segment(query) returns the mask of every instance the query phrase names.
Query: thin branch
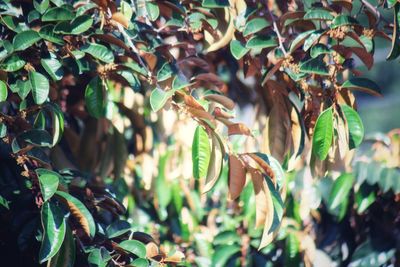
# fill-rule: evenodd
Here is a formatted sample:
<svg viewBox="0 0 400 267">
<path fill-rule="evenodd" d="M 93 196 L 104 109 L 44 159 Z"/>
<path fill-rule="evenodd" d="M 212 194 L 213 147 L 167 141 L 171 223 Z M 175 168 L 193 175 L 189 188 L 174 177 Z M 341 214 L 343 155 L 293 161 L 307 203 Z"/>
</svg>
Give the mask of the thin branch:
<svg viewBox="0 0 400 267">
<path fill-rule="evenodd" d="M 275 19 L 274 16 L 268 6 L 268 2 L 266 0 L 266 7 L 269 14 L 271 18 L 273 25 L 274 32 L 275 32 L 278 38 L 279 46 L 283 53 L 284 53 L 285 57 L 287 56 L 287 52 L 284 46 L 283 42 L 284 38 L 282 37 L 280 33 Z"/>
<path fill-rule="evenodd" d="M 388 21 L 384 16 L 383 17 L 377 7 L 374 6 L 366 0 L 360 0 L 362 4 L 374 14 L 377 18 L 377 20 L 376 24 L 377 26 L 382 19 L 385 23 L 389 24 L 392 22 Z"/>
</svg>

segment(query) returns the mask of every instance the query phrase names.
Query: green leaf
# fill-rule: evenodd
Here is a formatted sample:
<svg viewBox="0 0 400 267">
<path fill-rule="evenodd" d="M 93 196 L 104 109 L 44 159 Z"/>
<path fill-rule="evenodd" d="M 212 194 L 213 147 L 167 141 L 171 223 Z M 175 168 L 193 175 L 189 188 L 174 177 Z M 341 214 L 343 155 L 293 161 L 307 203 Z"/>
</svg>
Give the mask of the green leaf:
<svg viewBox="0 0 400 267">
<path fill-rule="evenodd" d="M 34 71 L 30 71 L 28 75 L 32 90 L 32 95 L 35 102 L 35 103 L 39 105 L 44 103 L 46 100 L 48 96 L 49 92 L 49 83 L 46 77 L 40 73 Z"/>
<path fill-rule="evenodd" d="M 3 123 L 0 122 L 0 138 L 2 138 L 6 136 L 7 132 L 7 126 Z"/>
<path fill-rule="evenodd" d="M 6 83 L 4 83 L 1 79 L 0 81 L 0 102 L 6 101 L 8 95 L 8 91 Z"/>
<path fill-rule="evenodd" d="M 266 19 L 262 18 L 255 18 L 247 22 L 243 31 L 243 36 L 248 36 L 248 35 L 256 33 L 267 27 L 271 25 Z"/>
<path fill-rule="evenodd" d="M 81 51 L 82 51 L 91 55 L 95 58 L 107 63 L 113 63 L 114 61 L 114 56 L 112 51 L 106 47 L 106 46 L 94 43 L 90 43 L 81 47 Z"/>
<path fill-rule="evenodd" d="M 50 53 L 50 57 L 48 58 L 42 58 L 41 60 L 41 64 L 46 71 L 54 81 L 55 81 L 62 80 L 60 79 L 64 76 L 64 72 L 61 64 L 56 57 L 56 55 L 52 53 Z"/>
<path fill-rule="evenodd" d="M 304 73 L 307 73 L 321 75 L 329 75 L 329 73 L 328 69 L 326 65 L 323 61 L 318 58 L 313 58 L 303 62 L 300 66 L 300 71 Z"/>
<path fill-rule="evenodd" d="M 16 55 L 12 55 L 12 56 L 3 61 L 4 62 L 0 65 L 0 69 L 1 69 L 7 72 L 13 72 L 19 70 L 24 67 L 24 66 L 26 62 L 18 56 Z"/>
<path fill-rule="evenodd" d="M 121 1 L 121 6 L 120 6 L 122 14 L 129 20 L 127 21 L 130 21 L 132 17 L 133 13 L 132 6 L 131 8 L 130 4 L 125 1 Z"/>
<path fill-rule="evenodd" d="M 50 113 L 52 122 L 51 124 L 52 126 L 53 141 L 52 144 L 53 146 L 59 142 L 63 134 L 64 130 L 64 114 L 60 108 L 56 103 L 55 103 L 50 102 L 45 104 L 44 109 L 45 110 L 46 110 Z"/>
<path fill-rule="evenodd" d="M 36 129 L 32 129 L 24 132 L 19 135 L 18 137 L 28 143 L 32 144 L 36 146 L 45 147 L 51 147 L 52 145 L 52 138 L 48 132 L 44 130 Z"/>
<path fill-rule="evenodd" d="M 137 258 L 139 259 L 134 259 L 136 260 L 132 261 L 131 265 L 137 267 L 148 267 L 149 265 L 149 263 L 147 259 L 141 258 Z"/>
<path fill-rule="evenodd" d="M 24 50 L 28 48 L 34 44 L 38 41 L 42 39 L 41 38 L 38 32 L 32 30 L 29 30 L 18 33 L 14 38 L 13 41 L 14 50 L 16 51 L 19 51 Z"/>
<path fill-rule="evenodd" d="M 301 265 L 300 263 L 300 259 L 299 255 L 300 251 L 300 243 L 298 239 L 295 234 L 296 233 L 290 232 L 289 232 L 286 238 L 285 255 L 285 266 L 297 266 Z"/>
<path fill-rule="evenodd" d="M 146 256 L 146 248 L 144 244 L 139 241 L 135 240 L 125 240 L 120 243 L 119 246 L 120 247 L 125 250 L 135 255 L 140 258 L 145 258 Z"/>
<path fill-rule="evenodd" d="M 227 0 L 204 0 L 202 1 L 202 5 L 203 7 L 212 8 L 218 8 L 229 7 L 229 1 Z"/>
<path fill-rule="evenodd" d="M 62 178 L 58 173 L 45 169 L 41 168 L 39 168 L 35 170 L 36 174 L 38 175 L 40 188 L 43 196 L 43 200 L 46 201 L 50 199 L 54 194 L 57 190 L 59 183 L 59 181 L 63 179 Z"/>
<path fill-rule="evenodd" d="M 90 115 L 91 115 L 97 118 L 104 116 L 106 104 L 105 106 L 105 94 L 103 86 L 103 82 L 100 77 L 97 76 L 91 80 L 87 86 L 85 92 L 85 101 L 87 109 Z"/>
<path fill-rule="evenodd" d="M 208 135 L 202 126 L 197 126 L 195 131 L 193 140 L 192 145 L 192 150 L 193 172 L 193 176 L 197 179 L 202 178 L 206 178 L 211 154 L 211 150 L 210 148 Z"/>
<path fill-rule="evenodd" d="M 153 111 L 156 112 L 162 108 L 165 104 L 170 96 L 168 93 L 160 88 L 155 88 L 152 92 L 150 96 L 150 104 Z"/>
<path fill-rule="evenodd" d="M 377 96 L 381 96 L 381 90 L 379 86 L 374 82 L 366 78 L 351 78 L 343 83 L 341 87 L 344 88 L 358 90 Z"/>
<path fill-rule="evenodd" d="M 29 80 L 24 81 L 20 80 L 16 80 L 18 81 L 14 84 L 10 85 L 10 89 L 14 92 L 18 93 L 18 94 L 22 100 L 24 100 L 32 89 L 32 88 L 31 84 Z"/>
<path fill-rule="evenodd" d="M 355 201 L 357 205 L 357 214 L 361 214 L 374 202 L 376 198 L 375 193 L 372 187 L 367 184 L 363 183 L 365 184 L 362 184 L 355 196 Z"/>
<path fill-rule="evenodd" d="M 112 238 L 120 236 L 130 231 L 131 229 L 131 225 L 126 221 L 122 220 L 118 220 L 114 222 L 107 227 L 106 231 L 108 238 Z"/>
<path fill-rule="evenodd" d="M 373 53 L 374 51 L 374 40 L 364 35 L 361 35 L 360 37 L 360 41 L 361 41 L 365 48 L 368 53 Z"/>
<path fill-rule="evenodd" d="M 53 21 L 65 21 L 72 20 L 75 16 L 73 12 L 69 9 L 62 7 L 53 7 L 55 8 L 48 9 L 44 14 L 42 17 L 42 21 L 44 22 Z"/>
<path fill-rule="evenodd" d="M 157 81 L 159 82 L 164 81 L 172 77 L 173 71 L 172 66 L 167 62 L 165 62 L 161 67 L 157 73 Z"/>
<path fill-rule="evenodd" d="M 312 149 L 313 153 L 317 155 L 323 161 L 327 156 L 332 143 L 333 135 L 333 115 L 332 106 L 321 113 L 318 118 L 315 125 L 312 143 Z"/>
<path fill-rule="evenodd" d="M 169 91 L 171 96 L 178 90 L 180 90 L 186 87 L 191 85 L 192 84 L 188 83 L 185 76 L 177 75 L 176 75 L 173 81 L 172 86 L 172 90 Z"/>
<path fill-rule="evenodd" d="M 66 229 L 65 217 L 60 208 L 51 202 L 45 202 L 42 207 L 41 212 L 42 223 L 43 229 L 43 238 L 39 254 L 39 262 L 44 263 L 56 254 L 59 250 L 64 240 Z"/>
<path fill-rule="evenodd" d="M 39 33 L 40 37 L 48 41 L 56 44 L 63 45 L 64 43 L 64 41 L 61 36 L 55 33 L 54 30 L 55 29 L 54 25 L 49 25 L 51 24 L 43 26 L 40 30 Z"/>
<path fill-rule="evenodd" d="M 71 34 L 79 35 L 80 34 L 86 31 L 91 27 L 93 23 L 93 19 L 88 15 L 82 15 L 78 17 L 77 17 L 71 21 L 70 27 L 71 31 L 70 29 Z"/>
<path fill-rule="evenodd" d="M 323 44 L 318 43 L 318 44 L 315 45 L 311 47 L 310 54 L 312 58 L 315 58 L 319 56 L 324 54 L 328 54 L 332 52 L 331 51 L 328 47 Z"/>
<path fill-rule="evenodd" d="M 269 161 L 268 165 L 269 164 L 275 175 L 277 183 L 278 189 L 279 190 L 280 190 L 285 181 L 285 174 L 280 163 L 274 157 L 270 156 L 268 157 Z M 256 153 L 259 154 L 261 153 Z"/>
<path fill-rule="evenodd" d="M 387 55 L 387 60 L 393 60 L 397 58 L 400 54 L 400 35 L 399 31 L 400 23 L 400 3 L 396 2 L 393 9 L 394 14 L 393 23 L 393 29 L 392 42 L 391 49 L 388 56 Z"/>
<path fill-rule="evenodd" d="M 278 44 L 275 38 L 270 36 L 254 36 L 247 42 L 246 47 L 246 48 L 255 49 L 259 49 L 273 47 L 277 46 Z"/>
<path fill-rule="evenodd" d="M 60 198 L 69 209 L 71 213 L 80 224 L 83 228 L 86 234 L 91 237 L 95 237 L 94 236 L 96 232 L 96 226 L 93 218 L 91 214 L 84 204 L 78 199 L 69 194 L 65 192 L 60 191 L 56 191 L 55 196 L 61 197 Z"/>
<path fill-rule="evenodd" d="M 0 195 L 0 205 L 9 210 L 9 204 L 7 200 L 3 197 Z"/>
<path fill-rule="evenodd" d="M 342 26 L 351 25 L 355 25 L 360 23 L 354 18 L 350 16 L 346 15 L 338 15 L 338 16 L 334 18 L 331 25 L 330 26 L 332 29 L 335 28 Z"/>
<path fill-rule="evenodd" d="M 303 32 L 298 35 L 297 36 L 292 42 L 290 48 L 290 52 L 292 52 L 297 49 L 297 48 L 301 46 L 301 45 L 310 34 L 314 32 L 314 30 L 308 30 L 310 31 Z"/>
<path fill-rule="evenodd" d="M 28 23 L 32 23 L 33 21 L 38 20 L 40 19 L 41 15 L 38 11 L 35 10 L 31 10 L 28 15 Z"/>
<path fill-rule="evenodd" d="M 247 47 L 239 41 L 237 40 L 232 40 L 230 43 L 230 49 L 231 53 L 236 60 L 238 60 L 242 58 L 250 49 L 249 48 L 245 48 Z"/>
<path fill-rule="evenodd" d="M 303 50 L 306 51 L 313 46 L 314 43 L 323 35 L 324 31 L 325 30 L 317 30 L 313 32 L 309 35 L 309 36 L 305 41 L 303 46 Z"/>
<path fill-rule="evenodd" d="M 151 21 L 155 21 L 159 16 L 160 15 L 160 11 L 158 6 L 156 2 L 154 2 L 146 1 L 146 8 L 148 16 Z"/>
<path fill-rule="evenodd" d="M 103 247 L 99 248 L 101 249 L 97 248 L 93 250 L 92 250 L 88 257 L 88 262 L 90 266 L 99 267 L 106 267 L 108 262 L 112 258 L 109 252 Z"/>
<path fill-rule="evenodd" d="M 212 265 L 210 266 L 218 267 L 222 267 L 227 266 L 227 263 L 230 258 L 237 253 L 240 252 L 240 246 L 235 244 L 236 245 L 228 245 L 218 246 L 215 250 L 215 252 L 212 257 Z"/>
<path fill-rule="evenodd" d="M 358 147 L 361 143 L 363 139 L 364 135 L 364 127 L 362 122 L 361 119 L 356 111 L 349 106 L 347 105 L 341 105 L 341 110 L 343 113 L 345 120 L 346 120 L 349 133 L 349 148 L 352 149 Z"/>
<path fill-rule="evenodd" d="M 308 11 L 307 12 L 304 16 L 303 18 L 307 20 L 330 20 L 334 19 L 334 16 L 327 10 L 320 8 L 315 8 L 317 9 L 312 9 Z"/>
<path fill-rule="evenodd" d="M 355 180 L 353 175 L 349 173 L 343 173 L 335 180 L 329 196 L 328 205 L 330 210 L 332 210 L 339 206 L 348 196 L 353 186 L 353 184 L 354 180 Z"/>
<path fill-rule="evenodd" d="M 33 3 L 35 9 L 41 14 L 42 14 L 46 11 L 49 6 L 49 0 L 34 0 Z"/>
<path fill-rule="evenodd" d="M 349 266 L 354 267 L 369 267 L 384 266 L 396 253 L 396 249 L 394 248 L 386 250 L 379 250 L 374 247 L 369 237 L 366 241 L 357 247 L 352 256 Z"/>
<path fill-rule="evenodd" d="M 75 240 L 74 240 L 72 232 L 67 224 L 66 228 L 66 232 L 63 244 L 62 245 L 57 254 L 53 257 L 52 257 L 48 266 L 51 267 L 74 267 L 76 252 Z"/>
</svg>

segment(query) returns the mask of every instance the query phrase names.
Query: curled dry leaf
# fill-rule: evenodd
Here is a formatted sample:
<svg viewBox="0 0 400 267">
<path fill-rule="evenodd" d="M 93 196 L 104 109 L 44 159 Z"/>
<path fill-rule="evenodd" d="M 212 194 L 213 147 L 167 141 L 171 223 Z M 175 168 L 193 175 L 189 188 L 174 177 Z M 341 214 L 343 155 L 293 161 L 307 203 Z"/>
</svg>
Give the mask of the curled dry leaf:
<svg viewBox="0 0 400 267">
<path fill-rule="evenodd" d="M 235 106 L 235 103 L 229 98 L 223 95 L 214 94 L 210 94 L 205 96 L 204 97 L 204 98 L 210 101 L 213 101 L 218 103 L 222 105 L 226 108 L 230 110 L 233 110 Z"/>
<path fill-rule="evenodd" d="M 211 132 L 212 145 L 212 149 L 210 161 L 207 174 L 205 185 L 203 191 L 203 193 L 205 193 L 212 189 L 218 180 L 220 176 L 222 170 L 223 164 L 223 158 L 225 153 L 224 148 L 222 141 L 219 136 L 215 133 Z"/>
<path fill-rule="evenodd" d="M 159 255 L 159 250 L 157 245 L 153 242 L 148 242 L 150 243 L 146 244 L 146 256 L 147 258 L 151 258 L 155 257 Z"/>
<path fill-rule="evenodd" d="M 208 48 L 204 50 L 204 53 L 207 53 L 215 51 L 227 45 L 231 41 L 234 36 L 235 29 L 234 24 L 234 19 L 236 16 L 236 11 L 232 8 L 225 8 L 223 9 L 224 15 L 224 19 L 223 21 L 219 21 L 218 25 L 217 32 L 220 37 L 219 39 L 215 39 L 212 34 L 208 33 L 210 32 L 205 31 L 205 39 L 208 44 L 209 44 Z"/>
<path fill-rule="evenodd" d="M 228 135 L 244 135 L 253 136 L 250 129 L 242 123 L 233 123 L 235 124 L 228 125 Z"/>
<path fill-rule="evenodd" d="M 199 119 L 203 119 L 208 120 L 212 122 L 216 121 L 215 120 L 215 119 L 211 114 L 204 110 L 190 107 L 188 107 L 187 110 L 191 115 Z"/>
<path fill-rule="evenodd" d="M 246 181 L 246 171 L 245 167 L 243 163 L 237 156 L 233 155 L 229 155 L 229 193 L 228 195 L 229 199 L 234 200 L 239 196 L 242 191 Z"/>
<path fill-rule="evenodd" d="M 129 20 L 120 12 L 117 12 L 112 15 L 111 20 L 120 24 L 125 28 L 128 28 L 129 24 Z"/>
<path fill-rule="evenodd" d="M 86 234 L 91 237 L 95 236 L 96 227 L 93 218 L 91 214 L 87 209 L 82 202 L 81 202 L 76 198 L 67 193 L 61 191 L 57 191 L 55 195 L 56 196 L 66 205 L 71 213 L 71 214 L 81 226 Z"/>
<path fill-rule="evenodd" d="M 271 178 L 271 179 L 274 183 L 276 185 L 275 173 L 267 161 L 269 159 L 264 159 L 262 158 L 267 156 L 266 155 L 258 153 L 247 153 L 246 156 L 248 156 L 252 159 L 259 165 L 261 169 L 267 176 Z"/>
<path fill-rule="evenodd" d="M 267 185 L 261 172 L 253 168 L 249 168 L 249 172 L 251 175 L 251 177 L 255 194 L 256 204 L 256 221 L 255 226 L 257 227 L 264 226 L 268 230 L 271 226 L 273 221 L 274 211 L 273 204 L 269 189 Z"/>
<path fill-rule="evenodd" d="M 222 110 L 221 108 L 217 107 L 214 109 L 214 113 L 213 113 L 216 118 L 229 119 L 234 118 L 234 116 Z"/>
<path fill-rule="evenodd" d="M 183 100 L 186 105 L 195 109 L 197 109 L 205 111 L 204 107 L 200 104 L 197 101 L 193 96 L 189 95 L 186 94 L 180 91 L 177 91 L 176 94 L 180 96 Z"/>
<path fill-rule="evenodd" d="M 162 262 L 167 263 L 178 263 L 182 262 L 182 261 L 185 257 L 185 255 L 180 251 L 175 251 L 175 253 L 170 256 L 167 257 L 162 260 Z"/>
</svg>

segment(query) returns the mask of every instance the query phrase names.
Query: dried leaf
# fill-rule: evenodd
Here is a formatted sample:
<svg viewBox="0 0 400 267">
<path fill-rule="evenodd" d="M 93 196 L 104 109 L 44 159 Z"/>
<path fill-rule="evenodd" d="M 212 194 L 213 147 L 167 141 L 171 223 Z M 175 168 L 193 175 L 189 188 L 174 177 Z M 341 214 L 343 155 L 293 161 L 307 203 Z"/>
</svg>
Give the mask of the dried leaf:
<svg viewBox="0 0 400 267">
<path fill-rule="evenodd" d="M 120 24 L 125 28 L 127 29 L 129 25 L 129 21 L 121 12 L 117 12 L 112 15 L 111 20 L 112 20 Z"/>
<path fill-rule="evenodd" d="M 211 135 L 212 143 L 212 150 L 211 154 L 210 163 L 208 169 L 205 185 L 203 191 L 203 193 L 205 193 L 212 189 L 218 180 L 220 176 L 222 170 L 223 164 L 223 158 L 225 153 L 224 148 L 222 141 L 218 135 L 212 131 Z"/>
<path fill-rule="evenodd" d="M 229 136 L 234 135 L 244 135 L 253 136 L 250 129 L 242 123 L 235 123 L 228 126 L 228 134 Z"/>
<path fill-rule="evenodd" d="M 230 110 L 233 110 L 235 106 L 235 103 L 229 98 L 223 95 L 213 94 L 209 94 L 211 95 L 206 95 L 204 98 L 210 101 L 213 101 L 218 103 L 222 105 L 226 108 Z"/>
<path fill-rule="evenodd" d="M 239 196 L 242 191 L 246 181 L 246 171 L 245 167 L 243 163 L 237 156 L 233 155 L 229 155 L 229 193 L 228 195 L 229 199 L 234 200 Z"/>
</svg>

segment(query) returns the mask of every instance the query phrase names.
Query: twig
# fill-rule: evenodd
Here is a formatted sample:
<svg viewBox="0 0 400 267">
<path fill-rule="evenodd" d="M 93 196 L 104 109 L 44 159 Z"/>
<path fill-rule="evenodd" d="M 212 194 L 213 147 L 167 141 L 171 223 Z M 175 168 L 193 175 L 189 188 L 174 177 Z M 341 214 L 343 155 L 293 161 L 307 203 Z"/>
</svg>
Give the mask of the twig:
<svg viewBox="0 0 400 267">
<path fill-rule="evenodd" d="M 377 17 L 377 21 L 376 24 L 378 24 L 381 19 L 381 15 L 379 11 L 378 11 L 376 7 L 375 7 L 370 3 L 366 0 L 360 0 L 363 5 L 367 8 Z"/>
<path fill-rule="evenodd" d="M 387 20 L 384 16 L 382 16 L 379 10 L 374 6 L 366 0 L 360 0 L 362 4 L 372 12 L 377 18 L 377 20 L 376 24 L 377 26 L 382 19 L 385 23 L 390 24 L 391 22 Z"/>
<path fill-rule="evenodd" d="M 269 14 L 271 18 L 273 25 L 274 32 L 275 32 L 278 38 L 279 46 L 283 53 L 284 53 L 285 57 L 287 56 L 287 52 L 283 44 L 283 38 L 280 33 L 275 19 L 274 16 L 268 6 L 268 2 L 266 0 L 266 7 Z"/>
</svg>

